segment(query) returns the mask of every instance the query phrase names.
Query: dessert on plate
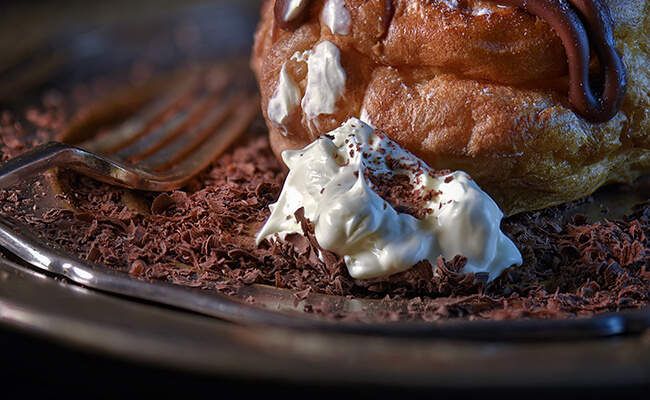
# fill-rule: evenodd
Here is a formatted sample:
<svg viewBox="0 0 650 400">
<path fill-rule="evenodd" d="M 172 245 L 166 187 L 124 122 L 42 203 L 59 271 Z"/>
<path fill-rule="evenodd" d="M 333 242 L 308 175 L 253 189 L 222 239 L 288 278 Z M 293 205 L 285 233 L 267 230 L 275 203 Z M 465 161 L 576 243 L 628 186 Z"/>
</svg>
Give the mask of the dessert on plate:
<svg viewBox="0 0 650 400">
<path fill-rule="evenodd" d="M 620 219 L 593 221 L 576 210 L 593 200 L 589 193 L 609 181 L 630 181 L 647 169 L 644 133 L 647 120 L 648 73 L 641 68 L 648 53 L 641 34 L 648 29 L 644 4 L 596 3 L 595 20 L 574 19 L 582 4 L 550 16 L 486 1 L 265 1 L 251 62 L 259 80 L 266 130 L 258 126 L 184 189 L 167 193 L 132 192 L 62 170 L 56 177 L 62 206 L 39 216 L 25 212 L 23 194 L 3 189 L 4 210 L 79 257 L 131 275 L 135 279 L 161 281 L 236 295 L 244 287 L 258 284 L 292 291 L 297 305 L 311 293 L 325 295 L 321 304 L 311 304 L 303 310 L 332 318 L 368 320 L 363 310 L 338 309 L 327 298 L 368 299 L 402 306 L 371 316 L 372 320 L 404 320 L 433 321 L 451 319 L 567 318 L 645 307 L 650 296 L 650 243 L 650 204 L 644 201 Z M 28 129 L 38 129 L 40 141 L 49 139 L 70 118 L 71 95 L 47 95 L 42 106 L 29 108 L 22 116 L 4 111 L 0 120 L 4 158 L 23 150 Z M 575 22 L 570 31 L 581 35 L 580 46 L 598 49 L 587 59 L 592 77 L 577 76 L 566 56 L 567 41 L 560 39 L 544 18 Z M 575 94 L 575 79 L 590 91 Z M 557 11 L 557 1 L 543 2 Z M 604 37 L 593 28 L 604 26 Z"/>
</svg>

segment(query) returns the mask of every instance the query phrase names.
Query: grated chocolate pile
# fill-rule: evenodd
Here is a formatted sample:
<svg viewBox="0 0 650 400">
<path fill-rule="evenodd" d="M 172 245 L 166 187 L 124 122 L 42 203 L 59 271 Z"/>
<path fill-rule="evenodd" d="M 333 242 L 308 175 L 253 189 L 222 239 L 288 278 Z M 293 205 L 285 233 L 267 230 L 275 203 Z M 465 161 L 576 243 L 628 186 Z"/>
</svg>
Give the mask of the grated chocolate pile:
<svg viewBox="0 0 650 400">
<path fill-rule="evenodd" d="M 436 259 L 437 274 L 433 275 L 429 262 L 421 262 L 409 270 L 386 279 L 356 280 L 350 278 L 340 256 L 319 249 L 309 222 L 299 210 L 294 217 L 303 224 L 304 235 L 290 235 L 287 244 L 265 242 L 258 248 L 253 237 L 269 215 L 268 206 L 276 200 L 287 172 L 270 150 L 266 131 L 258 126 L 184 189 L 166 193 L 152 193 L 127 190 L 104 184 L 71 172 L 63 171 L 57 175 L 62 189 L 59 196 L 68 206 L 50 210 L 38 216 L 29 213 L 20 192 L 12 189 L 0 190 L 3 213 L 17 217 L 30 226 L 46 240 L 59 245 L 79 257 L 131 275 L 137 279 L 147 279 L 235 294 L 243 285 L 262 284 L 294 290 L 298 300 L 310 292 L 358 298 L 407 301 L 408 308 L 391 318 L 433 320 L 456 318 L 480 319 L 557 318 L 589 316 L 597 313 L 646 307 L 650 291 L 650 242 L 650 202 L 639 203 L 628 216 L 613 221 L 593 222 L 579 213 L 567 218 L 567 211 L 590 198 L 536 212 L 525 213 L 504 220 L 503 228 L 523 253 L 523 267 L 509 269 L 498 279 L 487 283 L 484 276 L 458 274 L 466 259 L 458 256 L 451 260 Z M 54 92 L 44 95 L 41 104 L 20 110 L 0 111 L 0 149 L 3 159 L 14 156 L 40 142 L 50 139 L 63 125 L 75 106 L 64 95 Z M 315 307 L 311 311 L 345 319 L 343 314 Z"/>
</svg>

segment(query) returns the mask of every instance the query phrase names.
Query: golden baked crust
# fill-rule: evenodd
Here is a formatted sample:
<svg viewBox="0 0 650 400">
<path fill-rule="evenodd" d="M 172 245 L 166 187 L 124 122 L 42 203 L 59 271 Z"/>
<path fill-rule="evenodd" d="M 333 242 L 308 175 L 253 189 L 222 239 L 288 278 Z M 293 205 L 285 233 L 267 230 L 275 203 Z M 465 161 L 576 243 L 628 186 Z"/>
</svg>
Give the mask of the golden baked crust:
<svg viewBox="0 0 650 400">
<path fill-rule="evenodd" d="M 308 20 L 293 32 L 281 31 L 274 22 L 273 1 L 267 0 L 263 7 L 251 63 L 260 83 L 263 111 L 269 127 L 273 149 L 277 154 L 286 149 L 302 148 L 321 134 L 337 127 L 351 116 L 359 116 L 420 157 L 433 168 L 465 170 L 495 199 L 506 214 L 541 208 L 582 197 L 606 183 L 631 180 L 650 169 L 650 89 L 648 41 L 650 8 L 646 0 L 608 0 L 614 21 L 614 34 L 628 72 L 628 89 L 626 98 L 617 116 L 604 123 L 591 123 L 574 113 L 567 95 L 567 63 L 562 42 L 545 22 L 523 11 L 469 0 L 461 11 L 440 0 L 394 0 L 392 17 L 387 16 L 387 1 L 344 0 L 351 21 L 348 34 L 333 34 L 323 20 L 321 11 L 326 1 L 312 1 Z M 340 49 L 340 63 L 345 73 L 345 88 L 332 113 L 307 119 L 299 105 L 280 123 L 269 120 L 267 108 L 278 87 L 280 72 L 284 66 L 304 96 L 307 81 L 307 65 L 295 56 L 327 40 Z"/>
</svg>

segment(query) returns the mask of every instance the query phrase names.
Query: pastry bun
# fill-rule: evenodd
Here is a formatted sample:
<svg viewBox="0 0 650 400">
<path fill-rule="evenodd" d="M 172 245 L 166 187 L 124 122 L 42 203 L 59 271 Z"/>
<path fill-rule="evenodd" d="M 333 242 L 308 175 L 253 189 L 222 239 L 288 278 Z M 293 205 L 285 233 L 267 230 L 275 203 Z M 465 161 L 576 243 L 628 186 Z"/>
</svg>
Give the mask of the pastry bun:
<svg viewBox="0 0 650 400">
<path fill-rule="evenodd" d="M 647 0 L 598 0 L 609 6 L 614 41 L 625 67 L 620 84 L 627 92 L 605 118 L 593 117 L 581 110 L 570 94 L 576 82 L 571 70 L 571 48 L 546 20 L 520 8 L 500 6 L 491 2 L 440 0 L 363 0 L 266 1 L 263 5 L 251 61 L 262 95 L 262 109 L 269 128 L 272 147 L 277 156 L 284 150 L 301 148 L 354 115 L 380 130 L 434 168 L 466 171 L 499 205 L 506 215 L 545 207 L 580 198 L 606 183 L 631 181 L 650 169 L 650 94 L 648 41 L 650 13 Z M 591 69 L 600 68 L 591 58 Z M 289 10 L 290 3 L 297 4 L 297 9 Z"/>
</svg>

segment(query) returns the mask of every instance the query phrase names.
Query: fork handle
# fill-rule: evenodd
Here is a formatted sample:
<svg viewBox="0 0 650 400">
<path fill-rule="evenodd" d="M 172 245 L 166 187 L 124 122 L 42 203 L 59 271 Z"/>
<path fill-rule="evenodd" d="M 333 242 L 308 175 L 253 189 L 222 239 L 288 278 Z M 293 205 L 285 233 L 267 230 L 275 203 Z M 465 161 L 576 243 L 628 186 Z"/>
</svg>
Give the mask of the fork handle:
<svg viewBox="0 0 650 400">
<path fill-rule="evenodd" d="M 0 164 L 0 188 L 6 188 L 14 184 L 55 167 L 71 163 L 77 158 L 75 154 L 78 149 L 72 146 L 59 142 L 52 141 L 37 146 L 23 153 Z"/>
</svg>

